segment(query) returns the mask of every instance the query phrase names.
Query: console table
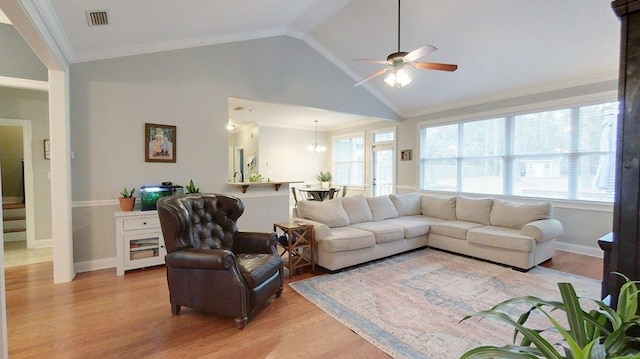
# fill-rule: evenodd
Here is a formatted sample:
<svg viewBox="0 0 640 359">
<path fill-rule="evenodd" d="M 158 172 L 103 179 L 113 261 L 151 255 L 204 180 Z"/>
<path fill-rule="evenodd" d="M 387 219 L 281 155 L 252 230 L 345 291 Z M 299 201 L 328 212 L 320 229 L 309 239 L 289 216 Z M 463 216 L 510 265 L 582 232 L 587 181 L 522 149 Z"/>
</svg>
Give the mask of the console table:
<svg viewBox="0 0 640 359">
<path fill-rule="evenodd" d="M 289 278 L 291 279 L 294 271 L 302 267 L 311 266 L 311 270 L 315 272 L 314 243 L 314 233 L 312 225 L 302 224 L 292 221 L 285 222 L 275 222 L 273 228 L 274 232 L 278 235 L 278 231 L 284 234 L 278 236 L 278 246 L 284 249 L 282 256 L 287 255 L 284 259 L 284 265 L 289 269 Z M 284 239 L 282 242 L 280 238 Z"/>
</svg>

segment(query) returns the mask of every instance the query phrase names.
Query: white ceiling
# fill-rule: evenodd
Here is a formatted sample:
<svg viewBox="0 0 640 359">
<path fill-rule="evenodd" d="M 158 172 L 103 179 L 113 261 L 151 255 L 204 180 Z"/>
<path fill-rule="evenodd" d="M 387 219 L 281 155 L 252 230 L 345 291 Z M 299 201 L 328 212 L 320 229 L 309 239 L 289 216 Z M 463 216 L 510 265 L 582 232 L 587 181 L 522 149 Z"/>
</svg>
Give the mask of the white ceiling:
<svg viewBox="0 0 640 359">
<path fill-rule="evenodd" d="M 404 118 L 445 109 L 615 78 L 618 66 L 620 24 L 610 7 L 610 0 L 403 0 L 402 6 L 401 50 L 408 52 L 425 44 L 435 45 L 439 50 L 420 60 L 459 64 L 459 69 L 454 73 L 411 69 L 413 83 L 402 89 L 388 87 L 381 77 L 369 81 L 364 87 Z M 397 51 L 397 0 L 252 0 L 230 1 L 192 0 L 138 0 L 134 1 L 100 0 L 22 0 L 32 2 L 42 15 L 68 61 L 72 63 L 173 49 L 284 35 L 300 38 L 354 79 L 354 83 L 381 68 L 375 64 L 352 62 L 356 58 L 385 59 L 388 54 Z M 88 27 L 85 11 L 108 10 L 110 23 L 106 26 Z"/>
</svg>

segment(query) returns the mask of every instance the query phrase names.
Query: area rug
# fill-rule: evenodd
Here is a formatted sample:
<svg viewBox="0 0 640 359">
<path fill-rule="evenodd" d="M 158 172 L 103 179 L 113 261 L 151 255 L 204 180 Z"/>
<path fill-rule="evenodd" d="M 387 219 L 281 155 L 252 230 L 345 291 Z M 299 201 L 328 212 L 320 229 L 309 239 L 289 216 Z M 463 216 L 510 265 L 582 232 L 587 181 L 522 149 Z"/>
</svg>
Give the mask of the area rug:
<svg viewBox="0 0 640 359">
<path fill-rule="evenodd" d="M 571 282 L 579 296 L 598 298 L 600 291 L 600 281 L 537 266 L 526 274 L 501 266 L 432 249 L 423 249 L 377 261 L 337 273 L 322 275 L 291 283 L 293 289 L 359 335 L 394 358 L 458 358 L 467 350 L 480 345 L 506 345 L 512 340 L 513 331 L 507 326 L 489 319 L 479 320 L 475 318 L 459 323 L 462 318 L 477 311 L 489 309 L 498 302 L 517 296 L 532 295 L 551 300 L 560 300 L 557 282 Z M 547 327 L 546 320 L 540 316 L 531 320 L 539 322 L 540 328 Z M 513 309 L 515 315 L 523 311 L 524 307 Z"/>
</svg>

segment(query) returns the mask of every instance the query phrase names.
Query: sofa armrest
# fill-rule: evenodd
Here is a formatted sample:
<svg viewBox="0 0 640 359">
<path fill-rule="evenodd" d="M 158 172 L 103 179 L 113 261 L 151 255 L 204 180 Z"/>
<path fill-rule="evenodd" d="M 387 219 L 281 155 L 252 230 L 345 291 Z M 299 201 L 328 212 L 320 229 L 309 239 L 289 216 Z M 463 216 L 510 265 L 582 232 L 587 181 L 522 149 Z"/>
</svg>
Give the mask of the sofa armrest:
<svg viewBox="0 0 640 359">
<path fill-rule="evenodd" d="M 322 240 L 324 238 L 331 235 L 331 231 L 329 227 L 322 223 L 307 219 L 299 218 L 292 219 L 297 223 L 311 225 L 313 225 L 315 241 L 317 242 Z"/>
<path fill-rule="evenodd" d="M 540 220 L 531 222 L 525 225 L 521 230 L 520 234 L 532 237 L 538 242 L 545 242 L 555 238 L 562 233 L 563 229 L 562 224 L 558 220 L 552 219 L 547 219 L 545 220 Z"/>
</svg>

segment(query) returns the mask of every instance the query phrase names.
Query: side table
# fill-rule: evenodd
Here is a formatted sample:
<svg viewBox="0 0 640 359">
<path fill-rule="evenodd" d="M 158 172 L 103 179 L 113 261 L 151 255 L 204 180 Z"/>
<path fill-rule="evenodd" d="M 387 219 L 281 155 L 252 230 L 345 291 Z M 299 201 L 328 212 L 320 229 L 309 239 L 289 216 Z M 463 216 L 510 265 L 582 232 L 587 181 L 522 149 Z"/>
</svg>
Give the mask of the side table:
<svg viewBox="0 0 640 359">
<path fill-rule="evenodd" d="M 291 279 L 294 271 L 302 267 L 311 266 L 312 271 L 315 271 L 314 246 L 314 233 L 312 225 L 298 223 L 291 221 L 274 223 L 273 229 L 278 236 L 278 246 L 284 249 L 282 256 L 287 255 L 284 259 L 284 265 L 289 269 L 289 278 Z M 278 230 L 283 233 L 282 236 L 278 234 Z"/>
</svg>

